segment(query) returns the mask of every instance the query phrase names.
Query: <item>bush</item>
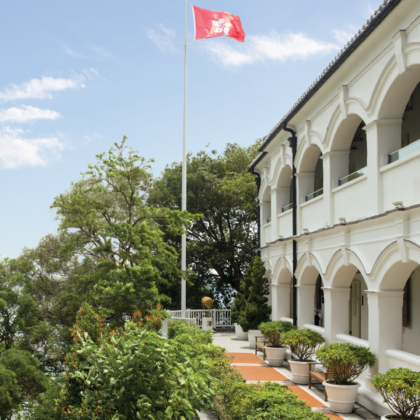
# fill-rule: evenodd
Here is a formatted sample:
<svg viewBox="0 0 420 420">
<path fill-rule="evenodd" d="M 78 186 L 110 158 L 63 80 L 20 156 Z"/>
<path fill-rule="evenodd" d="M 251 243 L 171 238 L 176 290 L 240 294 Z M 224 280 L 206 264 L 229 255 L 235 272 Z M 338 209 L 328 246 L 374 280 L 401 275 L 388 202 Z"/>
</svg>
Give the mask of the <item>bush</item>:
<svg viewBox="0 0 420 420">
<path fill-rule="evenodd" d="M 216 400 L 216 407 L 220 418 L 231 420 L 253 420 L 258 419 L 277 420 L 310 420 L 327 419 L 322 413 L 312 411 L 310 407 L 306 405 L 304 401 L 298 400 L 296 395 L 292 393 L 288 387 L 276 383 L 250 384 L 246 384 L 242 382 L 229 381 L 225 381 L 219 384 L 218 390 L 219 394 Z"/>
<path fill-rule="evenodd" d="M 394 368 L 383 374 L 378 374 L 373 377 L 371 385 L 376 388 L 390 408 L 397 416 L 403 420 L 410 419 L 415 419 L 420 417 L 420 372 L 415 372 L 406 368 Z"/>
<path fill-rule="evenodd" d="M 269 282 L 265 275 L 266 269 L 260 257 L 256 256 L 251 262 L 246 270 L 246 274 L 249 278 L 248 283 L 252 283 L 249 289 L 249 295 L 245 305 L 245 309 L 240 309 L 237 317 L 238 321 L 244 332 L 257 329 L 260 324 L 264 322 L 268 322 L 271 311 L 271 307 L 266 303 L 268 303 L 269 287 Z"/>
<path fill-rule="evenodd" d="M 308 361 L 312 357 L 315 352 L 316 348 L 323 344 L 325 341 L 324 337 L 320 334 L 314 331 L 310 330 L 293 330 L 286 333 L 282 336 L 282 341 L 284 345 L 288 347 L 295 356 L 301 361 Z"/>
<path fill-rule="evenodd" d="M 190 336 L 196 344 L 211 344 L 213 341 L 213 332 L 210 330 L 204 330 L 194 325 L 187 325 L 183 319 L 178 321 L 173 321 L 168 323 L 168 338 L 172 339 L 176 338 L 179 342 L 185 340 L 186 335 Z"/>
<path fill-rule="evenodd" d="M 292 323 L 283 321 L 273 321 L 269 322 L 263 323 L 258 326 L 258 328 L 267 339 L 272 347 L 280 347 L 282 343 L 281 339 L 283 334 L 293 330 L 298 329 Z"/>
<path fill-rule="evenodd" d="M 335 343 L 323 347 L 316 351 L 317 358 L 331 374 L 334 379 L 334 383 L 340 385 L 347 385 L 353 383 L 356 378 L 368 367 L 372 367 L 376 361 L 376 356 L 367 348 L 353 345 L 346 343 Z"/>
</svg>

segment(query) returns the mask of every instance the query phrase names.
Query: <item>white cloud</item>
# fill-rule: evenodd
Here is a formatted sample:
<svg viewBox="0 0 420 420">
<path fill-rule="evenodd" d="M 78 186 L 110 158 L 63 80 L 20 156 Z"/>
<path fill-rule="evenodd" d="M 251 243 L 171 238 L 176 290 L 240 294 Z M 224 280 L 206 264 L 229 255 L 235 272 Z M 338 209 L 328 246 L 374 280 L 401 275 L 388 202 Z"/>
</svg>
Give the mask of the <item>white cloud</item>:
<svg viewBox="0 0 420 420">
<path fill-rule="evenodd" d="M 64 147 L 57 137 L 51 137 L 32 139 L 27 139 L 23 138 L 24 131 L 21 129 L 15 129 L 7 127 L 0 131 L 0 167 L 6 169 L 14 169 L 23 166 L 46 166 L 50 160 L 56 160 L 60 158 L 60 152 Z"/>
<path fill-rule="evenodd" d="M 9 101 L 19 99 L 27 99 L 31 98 L 36 99 L 43 99 L 52 98 L 52 92 L 62 91 L 67 89 L 84 88 L 85 86 L 82 82 L 86 79 L 82 76 L 76 76 L 71 79 L 48 77 L 42 77 L 42 79 L 32 79 L 19 85 L 12 84 L 4 90 L 0 92 L 0 100 Z"/>
<path fill-rule="evenodd" d="M 293 33 L 282 35 L 273 30 L 269 35 L 250 35 L 245 43 L 238 46 L 234 47 L 224 42 L 219 42 L 215 41 L 202 44 L 206 50 L 210 53 L 215 61 L 227 67 L 231 67 L 270 61 L 306 60 L 314 56 L 324 55 L 340 49 L 337 45 L 330 43 L 310 38 L 302 33 Z"/>
<path fill-rule="evenodd" d="M 46 109 L 41 109 L 36 107 L 23 105 L 22 107 L 14 107 L 6 109 L 0 109 L 0 122 L 4 122 L 6 121 L 22 123 L 43 119 L 49 120 L 53 120 L 57 119 L 61 117 L 60 113 L 52 110 Z"/>
<path fill-rule="evenodd" d="M 332 30 L 334 37 L 339 44 L 344 46 L 355 34 L 358 30 L 356 28 L 350 25 L 349 24 L 348 29 Z"/>
<path fill-rule="evenodd" d="M 114 55 L 110 52 L 105 49 L 105 48 L 94 45 L 90 45 L 88 48 L 95 53 L 93 57 L 90 58 L 97 59 L 108 60 L 112 60 L 114 59 Z"/>
<path fill-rule="evenodd" d="M 177 52 L 177 48 L 173 40 L 176 38 L 176 32 L 172 29 L 164 27 L 164 25 L 160 24 L 160 32 L 150 28 L 144 28 L 146 35 L 162 52 L 166 52 L 173 53 Z"/>
</svg>

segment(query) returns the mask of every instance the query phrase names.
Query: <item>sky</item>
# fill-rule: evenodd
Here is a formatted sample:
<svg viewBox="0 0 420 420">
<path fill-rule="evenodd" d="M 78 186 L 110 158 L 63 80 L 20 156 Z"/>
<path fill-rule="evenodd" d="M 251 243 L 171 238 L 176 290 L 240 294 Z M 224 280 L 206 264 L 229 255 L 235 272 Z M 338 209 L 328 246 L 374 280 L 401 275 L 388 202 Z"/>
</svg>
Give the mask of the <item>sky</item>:
<svg viewBox="0 0 420 420">
<path fill-rule="evenodd" d="M 155 159 L 154 175 L 158 176 L 167 164 L 182 160 L 183 83 L 185 8 L 184 0 L 76 0 L 68 1 L 46 0 L 14 0 L 0 4 L 0 185 L 1 189 L 0 258 L 17 258 L 24 247 L 35 247 L 43 236 L 57 231 L 58 224 L 50 207 L 55 197 L 68 189 L 72 181 L 78 181 L 89 163 L 95 163 L 97 154 L 106 151 L 125 134 L 129 139 L 127 143 L 145 157 Z M 195 6 L 216 11 L 225 11 L 240 17 L 246 35 L 244 44 L 226 37 L 193 41 L 194 33 L 191 6 L 188 2 L 188 104 L 188 151 L 195 153 L 208 147 L 222 153 L 227 142 L 247 146 L 270 131 L 380 4 L 381 0 L 193 0 Z"/>
</svg>

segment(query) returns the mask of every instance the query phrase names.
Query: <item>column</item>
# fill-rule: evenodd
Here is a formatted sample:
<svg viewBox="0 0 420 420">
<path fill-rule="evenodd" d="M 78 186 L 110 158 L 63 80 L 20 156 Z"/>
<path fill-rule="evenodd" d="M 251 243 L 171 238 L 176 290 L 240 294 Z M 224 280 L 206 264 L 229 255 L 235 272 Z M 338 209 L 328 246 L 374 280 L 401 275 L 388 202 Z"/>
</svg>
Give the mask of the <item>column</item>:
<svg viewBox="0 0 420 420">
<path fill-rule="evenodd" d="M 349 312 L 350 288 L 323 288 L 324 292 L 324 322 L 327 344 L 336 343 L 336 334 L 349 334 Z"/>
<path fill-rule="evenodd" d="M 303 324 L 314 324 L 314 320 L 315 312 L 314 314 L 315 304 L 315 285 L 297 285 L 297 311 L 298 325 L 299 329 L 303 328 Z"/>
<path fill-rule="evenodd" d="M 272 298 L 272 320 L 279 320 L 283 317 L 290 317 L 290 283 L 286 284 L 281 284 L 273 283 L 271 284 Z"/>
<path fill-rule="evenodd" d="M 277 205 L 277 197 L 278 191 L 276 188 L 272 188 L 271 191 L 271 241 L 273 241 L 277 240 L 279 236 L 278 229 L 278 223 L 277 212 L 278 214 Z"/>
<path fill-rule="evenodd" d="M 368 374 L 366 387 L 369 385 L 371 377 L 377 373 L 385 373 L 388 369 L 388 363 L 385 351 L 389 349 L 401 350 L 403 333 L 402 321 L 403 291 L 389 292 L 382 292 L 366 291 L 368 298 L 369 322 L 369 328 L 368 333 L 370 350 L 377 356 L 377 362 L 374 368 L 370 369 Z"/>
<path fill-rule="evenodd" d="M 271 203 L 269 202 L 260 202 L 260 219 L 261 239 L 261 245 L 262 247 L 266 245 L 266 243 L 270 241 L 270 240 L 271 239 L 266 237 L 266 232 L 264 227 L 267 223 L 267 218 L 270 213 L 271 207 Z"/>
<path fill-rule="evenodd" d="M 369 215 L 381 214 L 385 209 L 383 208 L 382 187 L 382 178 L 379 169 L 388 164 L 388 155 L 393 152 L 401 148 L 401 131 L 402 119 L 386 119 L 384 120 L 376 120 L 364 127 L 367 137 L 367 153 L 368 181 L 369 195 L 370 199 L 365 205 Z"/>
</svg>

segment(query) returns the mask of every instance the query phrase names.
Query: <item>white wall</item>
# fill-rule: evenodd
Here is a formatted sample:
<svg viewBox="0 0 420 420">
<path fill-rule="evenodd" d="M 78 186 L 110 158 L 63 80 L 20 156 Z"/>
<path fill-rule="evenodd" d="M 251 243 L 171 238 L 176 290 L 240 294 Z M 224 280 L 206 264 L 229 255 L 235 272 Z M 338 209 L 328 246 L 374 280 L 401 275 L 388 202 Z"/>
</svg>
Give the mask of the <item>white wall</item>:
<svg viewBox="0 0 420 420">
<path fill-rule="evenodd" d="M 410 306 L 411 310 L 409 326 L 403 329 L 403 351 L 417 355 L 420 355 L 420 267 L 413 272 L 411 279 L 411 297 Z"/>
</svg>

